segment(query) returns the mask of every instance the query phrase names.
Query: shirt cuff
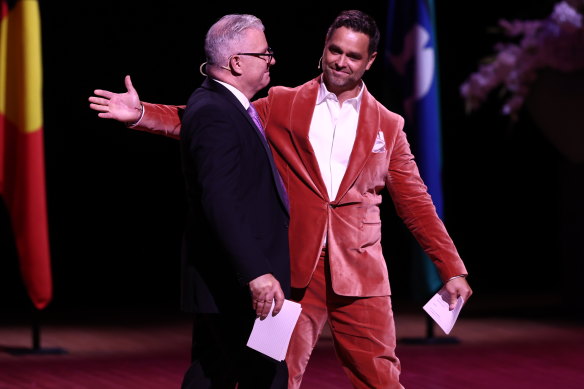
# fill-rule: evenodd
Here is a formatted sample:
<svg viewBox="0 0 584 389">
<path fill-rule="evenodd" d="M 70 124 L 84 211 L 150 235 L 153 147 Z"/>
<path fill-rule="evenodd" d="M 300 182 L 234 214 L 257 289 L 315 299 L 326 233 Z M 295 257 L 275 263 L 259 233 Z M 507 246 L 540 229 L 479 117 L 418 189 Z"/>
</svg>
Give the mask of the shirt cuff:
<svg viewBox="0 0 584 389">
<path fill-rule="evenodd" d="M 131 128 L 138 126 L 144 116 L 145 107 L 144 106 L 141 102 L 140 104 L 140 108 L 135 108 L 138 110 L 140 110 L 140 116 L 138 120 L 136 122 L 132 123 L 126 123 L 127 126 Z"/>
<path fill-rule="evenodd" d="M 459 278 L 466 278 L 467 275 L 465 274 L 460 274 L 462 275 L 457 275 L 450 278 L 445 282 L 448 282 L 454 279 Z"/>
</svg>

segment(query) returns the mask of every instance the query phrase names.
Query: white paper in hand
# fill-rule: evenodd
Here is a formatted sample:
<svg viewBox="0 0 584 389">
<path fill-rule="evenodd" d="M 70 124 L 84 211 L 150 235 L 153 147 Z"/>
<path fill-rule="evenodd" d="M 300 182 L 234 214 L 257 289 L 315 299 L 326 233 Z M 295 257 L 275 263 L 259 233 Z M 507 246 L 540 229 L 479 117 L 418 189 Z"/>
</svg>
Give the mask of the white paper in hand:
<svg viewBox="0 0 584 389">
<path fill-rule="evenodd" d="M 247 346 L 268 356 L 278 361 L 284 360 L 288 347 L 291 335 L 295 326 L 301 311 L 301 305 L 293 301 L 285 300 L 282 309 L 276 316 L 272 316 L 273 304 L 267 317 L 263 320 L 257 318 L 247 343 Z"/>
<path fill-rule="evenodd" d="M 449 310 L 448 293 L 442 289 L 434 295 L 423 307 L 423 308 L 434 320 L 442 329 L 447 334 L 449 334 L 457 319 L 464 302 L 462 297 L 458 297 L 455 308 L 451 311 Z"/>
</svg>

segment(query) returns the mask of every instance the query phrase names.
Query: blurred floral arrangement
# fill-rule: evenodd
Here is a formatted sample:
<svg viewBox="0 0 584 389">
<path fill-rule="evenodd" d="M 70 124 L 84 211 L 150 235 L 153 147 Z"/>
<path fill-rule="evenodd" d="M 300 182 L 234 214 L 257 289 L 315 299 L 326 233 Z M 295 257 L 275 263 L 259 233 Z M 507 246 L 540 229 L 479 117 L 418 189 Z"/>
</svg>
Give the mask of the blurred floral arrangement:
<svg viewBox="0 0 584 389">
<path fill-rule="evenodd" d="M 502 113 L 515 119 L 529 92 L 530 86 L 538 77 L 538 71 L 545 68 L 568 72 L 584 69 L 584 29 L 583 24 L 584 0 L 565 0 L 556 4 L 552 13 L 544 20 L 499 20 L 499 26 L 505 35 L 511 40 L 515 38 L 516 42 L 501 42 L 495 45 L 495 54 L 483 60 L 477 72 L 471 74 L 460 87 L 460 92 L 466 103 L 467 112 L 475 110 L 481 105 L 493 90 L 498 88 L 503 101 Z"/>
</svg>

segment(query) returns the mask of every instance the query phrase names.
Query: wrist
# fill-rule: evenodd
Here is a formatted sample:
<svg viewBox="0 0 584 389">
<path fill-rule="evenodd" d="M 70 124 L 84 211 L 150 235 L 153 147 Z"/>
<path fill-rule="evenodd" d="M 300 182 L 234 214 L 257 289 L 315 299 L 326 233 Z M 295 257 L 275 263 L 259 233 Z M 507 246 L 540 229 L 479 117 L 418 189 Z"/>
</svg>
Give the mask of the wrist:
<svg viewBox="0 0 584 389">
<path fill-rule="evenodd" d="M 142 103 L 140 102 L 138 107 L 133 108 L 138 112 L 139 115 L 137 119 L 131 122 L 126 123 L 127 126 L 131 127 L 135 126 L 142 120 L 144 113 L 144 107 Z"/>
<path fill-rule="evenodd" d="M 454 279 L 459 278 L 466 278 L 467 275 L 465 274 L 460 274 L 462 275 L 457 275 L 450 278 L 446 281 L 446 283 Z"/>
</svg>

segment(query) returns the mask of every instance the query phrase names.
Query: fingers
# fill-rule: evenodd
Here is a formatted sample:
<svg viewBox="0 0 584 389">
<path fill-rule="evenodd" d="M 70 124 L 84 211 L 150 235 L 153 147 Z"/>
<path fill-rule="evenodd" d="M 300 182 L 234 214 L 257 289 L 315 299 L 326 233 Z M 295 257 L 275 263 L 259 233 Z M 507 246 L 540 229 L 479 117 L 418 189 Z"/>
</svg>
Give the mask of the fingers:
<svg viewBox="0 0 584 389">
<path fill-rule="evenodd" d="M 274 300 L 270 299 L 265 299 L 267 300 L 254 300 L 254 308 L 256 312 L 256 316 L 260 318 L 261 320 L 265 319 L 268 315 L 272 306 Z"/>
<path fill-rule="evenodd" d="M 109 107 L 106 105 L 91 103 L 90 106 L 91 109 L 102 112 L 107 112 L 109 111 Z"/>
<path fill-rule="evenodd" d="M 284 295 L 279 283 L 272 274 L 267 273 L 267 274 L 262 275 L 249 282 L 249 284 L 252 300 L 252 305 L 257 316 L 262 320 L 266 318 L 270 311 L 275 299 L 277 311 L 273 314 L 276 314 L 280 311 L 283 304 Z"/>
<path fill-rule="evenodd" d="M 460 294 L 457 288 L 454 288 L 447 284 L 445 288 L 444 289 L 446 293 L 446 296 L 443 296 L 443 300 L 448 303 L 449 307 L 449 310 L 452 311 L 456 306 L 458 298 Z"/>
<path fill-rule="evenodd" d="M 92 96 L 90 97 L 89 98 L 89 102 L 100 105 L 104 106 L 108 105 L 109 101 L 110 101 L 109 99 Z"/>
<path fill-rule="evenodd" d="M 132 84 L 130 75 L 126 75 L 124 81 L 125 81 L 125 85 L 128 92 L 132 92 L 135 93 L 135 90 Z"/>
<path fill-rule="evenodd" d="M 471 296 L 472 295 L 472 291 L 469 287 L 459 292 L 459 294 L 462 298 L 465 304 Z"/>
<path fill-rule="evenodd" d="M 263 305 L 263 308 L 259 316 L 260 316 L 260 319 L 265 319 L 268 315 L 272 307 L 273 303 L 273 299 L 268 299 L 270 300 L 266 300 Z"/>
<path fill-rule="evenodd" d="M 458 297 L 462 298 L 464 303 L 466 303 L 472 294 L 472 290 L 464 277 L 458 277 L 460 278 L 455 278 L 447 282 L 444 288 L 447 292 L 449 294 L 448 299 L 449 309 L 452 310 L 455 308 L 457 301 Z"/>
<path fill-rule="evenodd" d="M 275 304 L 274 308 L 272 311 L 272 316 L 276 316 L 281 310 L 283 306 L 284 302 L 284 296 L 283 292 L 280 290 L 274 294 L 274 298 Z"/>
<path fill-rule="evenodd" d="M 93 91 L 95 95 L 103 97 L 109 99 L 113 96 L 114 96 L 114 93 L 109 91 L 97 89 Z"/>
</svg>

